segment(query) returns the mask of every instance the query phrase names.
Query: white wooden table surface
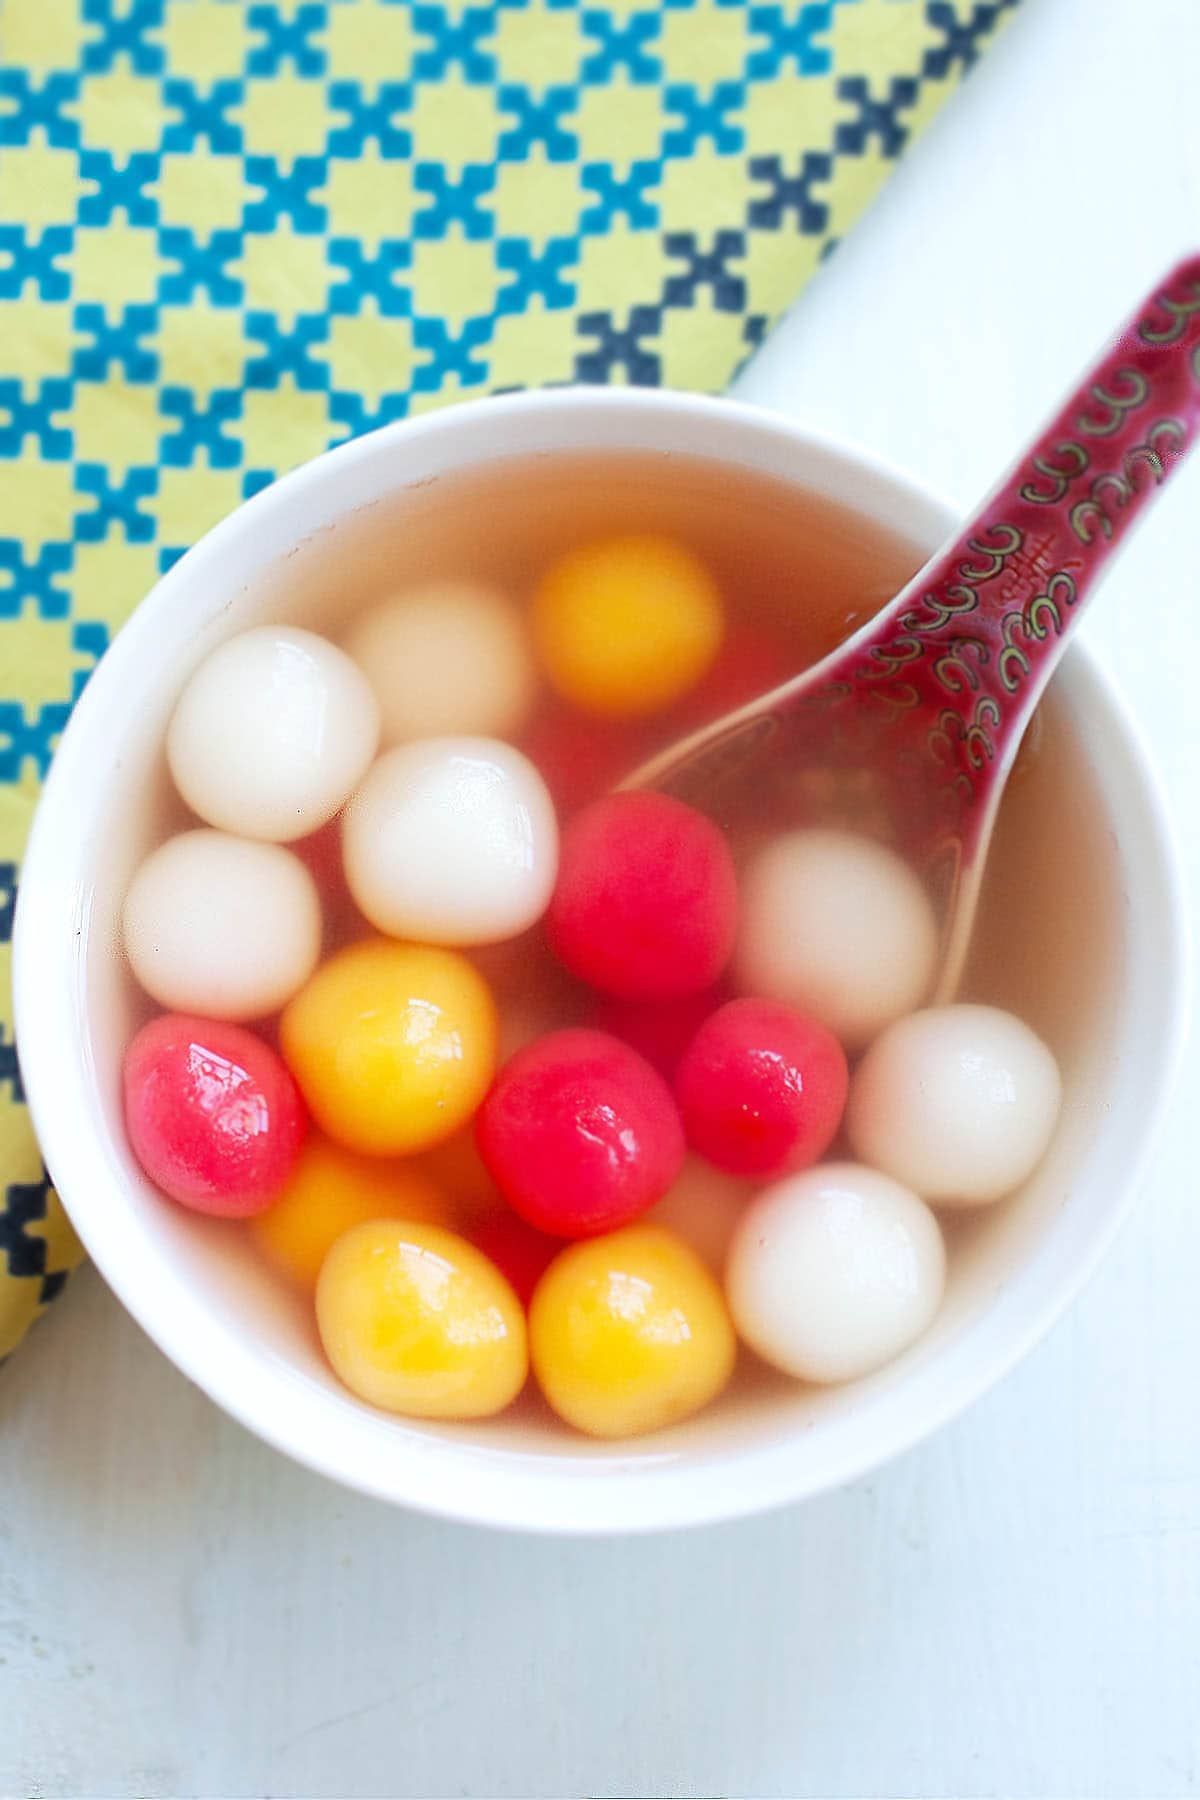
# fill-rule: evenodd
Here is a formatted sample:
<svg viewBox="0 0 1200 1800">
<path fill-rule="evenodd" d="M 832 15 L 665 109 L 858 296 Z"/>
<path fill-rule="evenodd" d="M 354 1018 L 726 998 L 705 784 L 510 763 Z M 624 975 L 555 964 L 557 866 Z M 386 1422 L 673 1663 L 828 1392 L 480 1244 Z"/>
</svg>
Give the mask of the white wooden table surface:
<svg viewBox="0 0 1200 1800">
<path fill-rule="evenodd" d="M 928 1445 L 846 1492 L 752 1523 L 659 1540 L 579 1543 L 507 1539 L 384 1510 L 292 1467 L 227 1421 L 146 1342 L 92 1274 L 83 1274 L 0 1380 L 0 1791 L 44 1795 L 949 1795 L 1176 1796 L 1200 1781 L 1200 1193 L 1195 1162 L 1200 1053 L 1194 1047 L 1138 1213 L 1097 1281 L 1049 1341 L 1000 1389 Z M 857 437 L 969 504 L 1121 314 L 1181 250 L 1200 241 L 1200 0 L 1026 0 L 1023 15 L 915 151 L 743 382 L 753 398 Z M 1200 894 L 1200 465 L 1191 466 L 1123 558 L 1088 626 L 1135 701 L 1170 788 L 1194 891 Z"/>
</svg>

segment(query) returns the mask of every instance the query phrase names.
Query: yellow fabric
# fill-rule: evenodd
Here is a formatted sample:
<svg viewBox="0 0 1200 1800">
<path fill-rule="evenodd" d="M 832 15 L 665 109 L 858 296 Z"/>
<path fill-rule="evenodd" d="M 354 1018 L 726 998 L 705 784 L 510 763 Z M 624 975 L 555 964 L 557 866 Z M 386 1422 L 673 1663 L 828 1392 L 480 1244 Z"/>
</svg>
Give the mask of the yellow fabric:
<svg viewBox="0 0 1200 1800">
<path fill-rule="evenodd" d="M 582 0 L 7 0 L 0 10 L 0 1356 L 13 1347 L 80 1255 L 28 1132 L 12 1039 L 8 976 L 15 876 L 37 790 L 73 701 L 116 629 L 163 569 L 215 520 L 284 469 L 351 434 L 470 394 L 548 382 L 625 381 L 720 389 L 856 216 L 906 142 L 928 121 L 1016 0 Z"/>
</svg>

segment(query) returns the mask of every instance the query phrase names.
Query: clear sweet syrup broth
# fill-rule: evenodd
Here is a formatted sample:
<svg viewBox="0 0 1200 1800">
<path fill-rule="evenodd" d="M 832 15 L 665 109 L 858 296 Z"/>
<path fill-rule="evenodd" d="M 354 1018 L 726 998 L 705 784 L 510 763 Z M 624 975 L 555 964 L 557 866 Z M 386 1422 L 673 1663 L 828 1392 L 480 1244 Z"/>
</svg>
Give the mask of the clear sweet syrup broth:
<svg viewBox="0 0 1200 1800">
<path fill-rule="evenodd" d="M 669 532 L 707 561 L 723 591 L 731 647 L 748 632 L 781 648 L 796 673 L 833 649 L 888 600 L 925 560 L 920 546 L 845 508 L 762 474 L 677 455 L 607 453 L 522 459 L 409 487 L 300 545 L 274 575 L 269 612 L 337 638 L 356 612 L 415 582 L 478 576 L 527 603 L 542 569 L 559 553 L 590 538 L 634 531 Z M 1055 782 L 1056 752 L 1067 749 L 1072 727 L 1052 696 L 1039 712 L 1004 798 L 962 997 L 1005 1006 L 1029 1021 L 1050 1043 L 1067 1073 L 1102 1026 L 1097 960 L 1110 954 L 1118 928 L 1088 897 L 1087 870 L 1110 853 L 1097 807 L 1088 803 L 1084 767 L 1073 806 L 1063 809 Z M 533 1031 L 586 1020 L 595 1001 L 555 967 L 536 930 L 515 943 L 470 952 L 493 985 L 503 1022 L 502 1053 Z M 646 729 L 630 726 L 628 767 L 698 723 L 693 701 L 686 699 Z M 367 933 L 365 923 L 331 896 L 329 947 Z M 952 1259 L 968 1256 L 985 1217 L 947 1222 Z M 577 713 L 563 753 L 571 763 L 585 762 L 594 722 Z M 521 744 L 538 745 L 540 727 L 562 707 L 544 690 Z M 752 840 L 771 828 L 748 798 L 735 836 Z M 437 1158 L 443 1171 L 460 1165 L 455 1146 Z M 738 1376 L 741 1382 L 775 1379 L 755 1369 Z M 542 766 L 553 789 L 562 770 Z M 479 1202 L 466 1194 L 468 1216 Z"/>
</svg>

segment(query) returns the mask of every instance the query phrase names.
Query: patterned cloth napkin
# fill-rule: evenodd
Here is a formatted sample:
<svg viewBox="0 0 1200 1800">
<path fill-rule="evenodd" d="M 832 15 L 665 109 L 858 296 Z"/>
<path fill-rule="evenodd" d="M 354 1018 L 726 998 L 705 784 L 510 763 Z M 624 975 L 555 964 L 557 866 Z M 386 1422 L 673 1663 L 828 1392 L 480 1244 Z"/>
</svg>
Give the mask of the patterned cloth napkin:
<svg viewBox="0 0 1200 1800">
<path fill-rule="evenodd" d="M 122 620 L 164 569 L 214 521 L 291 465 L 370 427 L 485 391 L 576 380 L 721 389 L 864 206 L 901 150 L 935 112 L 1017 2 L 996 0 L 145 0 L 0 0 L 0 1358 L 59 1290 L 80 1252 L 41 1164 L 22 1101 L 9 1004 L 10 941 L 18 865 L 38 787 L 73 702 Z"/>
</svg>

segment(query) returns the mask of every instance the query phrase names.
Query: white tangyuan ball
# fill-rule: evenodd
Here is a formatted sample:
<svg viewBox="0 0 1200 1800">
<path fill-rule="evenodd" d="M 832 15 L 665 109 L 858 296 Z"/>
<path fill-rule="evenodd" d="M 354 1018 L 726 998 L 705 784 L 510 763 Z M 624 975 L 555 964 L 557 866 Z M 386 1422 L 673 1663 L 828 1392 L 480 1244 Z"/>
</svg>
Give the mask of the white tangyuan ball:
<svg viewBox="0 0 1200 1800">
<path fill-rule="evenodd" d="M 466 946 L 496 942 L 519 934 L 537 921 L 548 904 L 557 874 L 558 834 L 553 802 L 534 764 L 511 746 L 486 738 L 438 738 L 396 747 L 377 760 L 346 813 L 343 829 L 344 868 L 351 893 L 366 918 L 382 932 L 430 944 Z"/>
<path fill-rule="evenodd" d="M 278 846 L 232 836 L 212 829 L 196 829 L 168 839 L 151 854 L 136 873 L 125 900 L 123 922 L 125 948 L 135 976 L 146 991 L 165 1008 L 225 1020 L 259 1019 L 277 1010 L 303 985 L 317 964 L 321 942 L 321 913 L 315 881 L 296 855 Z"/>
<path fill-rule="evenodd" d="M 729 1304 L 740 1335 L 767 1361 L 794 1376 L 811 1382 L 834 1383 L 862 1377 L 894 1358 L 924 1333 L 939 1308 L 945 1285 L 945 1249 L 938 1223 L 926 1204 L 906 1188 L 873 1170 L 851 1163 L 827 1163 L 775 1183 L 749 1205 L 730 1246 L 726 1279 Z"/>
<path fill-rule="evenodd" d="M 662 1226 L 675 1232 L 721 1277 L 730 1243 L 754 1191 L 749 1182 L 715 1169 L 696 1156 L 689 1156 L 678 1178 L 668 1193 L 645 1214 L 641 1222 Z"/>
<path fill-rule="evenodd" d="M 942 1206 L 976 1206 L 1011 1193 L 1031 1173 L 1049 1145 L 1061 1104 L 1061 1079 L 1053 1054 L 1029 1026 L 1012 1014 L 989 1006 L 964 1004 L 923 1010 L 892 1024 L 870 1049 L 853 1078 L 846 1119 L 855 1154 Z"/>
<path fill-rule="evenodd" d="M 246 631 L 222 644 L 195 671 L 184 689 L 168 727 L 166 752 L 173 777 L 184 800 L 206 823 L 249 837 L 285 843 L 316 830 L 337 812 L 366 772 L 379 742 L 379 710 L 372 689 L 352 659 L 328 641 L 305 630 L 270 625 Z"/>
<path fill-rule="evenodd" d="M 455 734 L 506 737 L 516 734 L 527 719 L 534 700 L 536 676 L 525 627 L 515 606 L 501 593 L 482 584 L 449 580 L 429 583 L 394 596 L 360 615 L 346 634 L 345 647 L 371 683 L 380 705 L 384 744 Z"/>
<path fill-rule="evenodd" d="M 741 918 L 735 968 L 742 990 L 786 1003 L 819 1019 L 851 1050 L 861 1047 L 888 1023 L 921 1003 L 932 981 L 939 936 L 932 906 L 916 875 L 894 852 L 866 838 L 835 830 L 804 829 L 777 836 L 750 859 L 742 881 Z"/>
</svg>

